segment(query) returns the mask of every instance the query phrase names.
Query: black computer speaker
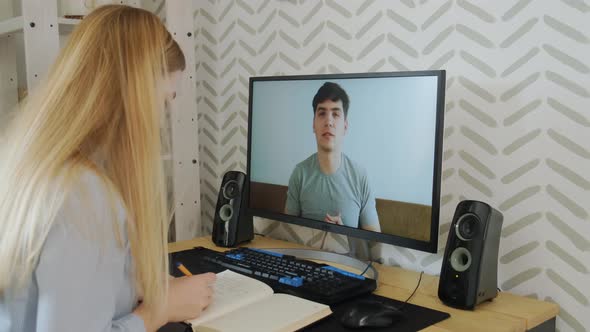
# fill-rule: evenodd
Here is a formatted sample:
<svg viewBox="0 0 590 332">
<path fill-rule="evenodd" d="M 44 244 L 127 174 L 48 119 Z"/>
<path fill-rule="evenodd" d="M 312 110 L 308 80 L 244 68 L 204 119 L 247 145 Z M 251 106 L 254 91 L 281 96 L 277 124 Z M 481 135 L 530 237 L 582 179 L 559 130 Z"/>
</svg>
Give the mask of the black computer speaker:
<svg viewBox="0 0 590 332">
<path fill-rule="evenodd" d="M 503 219 L 503 215 L 486 203 L 476 201 L 466 200 L 459 203 L 456 208 L 449 232 L 441 269 L 438 292 L 439 297 L 444 304 L 457 308 L 464 309 L 472 309 L 478 304 L 484 301 L 494 299 L 497 295 L 497 273 L 499 244 Z"/>
<path fill-rule="evenodd" d="M 243 242 L 249 241 L 253 239 L 253 221 L 251 216 L 247 216 L 245 212 L 246 208 L 247 178 L 243 172 L 235 171 L 228 171 L 223 177 L 218 197 L 213 223 L 212 240 L 217 246 L 226 247 L 234 247 Z"/>
</svg>

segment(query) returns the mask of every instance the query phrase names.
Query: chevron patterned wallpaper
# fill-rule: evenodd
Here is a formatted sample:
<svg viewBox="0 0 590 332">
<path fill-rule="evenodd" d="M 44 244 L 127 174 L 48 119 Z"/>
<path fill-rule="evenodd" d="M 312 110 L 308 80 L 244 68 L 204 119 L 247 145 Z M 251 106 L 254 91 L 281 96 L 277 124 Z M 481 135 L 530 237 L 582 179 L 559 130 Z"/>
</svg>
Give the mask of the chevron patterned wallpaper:
<svg viewBox="0 0 590 332">
<path fill-rule="evenodd" d="M 557 325 L 560 331 L 590 331 L 590 215 L 590 5 L 587 0 L 518 0 L 504 1 L 482 0 L 348 0 L 194 0 L 195 29 L 197 62 L 199 127 L 204 231 L 209 233 L 221 176 L 228 170 L 246 170 L 246 153 L 248 81 L 250 76 L 269 75 L 447 69 L 447 79 L 439 253 L 434 255 L 392 246 L 376 247 L 372 249 L 384 263 L 437 274 L 440 270 L 441 259 L 455 205 L 466 198 L 485 201 L 502 211 L 505 219 L 501 240 L 499 274 L 501 289 L 523 295 L 558 303 L 561 307 Z M 256 220 L 257 232 L 312 245 L 318 244 L 322 234 L 266 220 Z M 161 15 L 164 7 L 161 0 L 151 0 L 154 10 Z M 342 245 L 343 239 L 335 237 L 334 246 Z"/>
</svg>

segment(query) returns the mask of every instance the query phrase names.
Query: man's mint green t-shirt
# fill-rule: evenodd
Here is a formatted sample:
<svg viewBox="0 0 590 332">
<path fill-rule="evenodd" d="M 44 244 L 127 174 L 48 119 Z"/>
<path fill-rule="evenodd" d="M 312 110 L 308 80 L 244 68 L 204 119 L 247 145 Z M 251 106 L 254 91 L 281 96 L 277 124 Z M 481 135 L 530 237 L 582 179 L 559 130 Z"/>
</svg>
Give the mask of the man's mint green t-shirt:
<svg viewBox="0 0 590 332">
<path fill-rule="evenodd" d="M 364 226 L 375 226 L 379 225 L 374 194 L 371 190 L 366 172 L 362 167 L 343 154 L 340 166 L 336 172 L 329 175 L 322 173 L 316 152 L 296 166 L 290 177 L 287 195 L 286 212 L 288 214 L 321 221 L 325 220 L 327 214 L 333 216 L 340 215 L 345 226 L 360 228 Z"/>
</svg>

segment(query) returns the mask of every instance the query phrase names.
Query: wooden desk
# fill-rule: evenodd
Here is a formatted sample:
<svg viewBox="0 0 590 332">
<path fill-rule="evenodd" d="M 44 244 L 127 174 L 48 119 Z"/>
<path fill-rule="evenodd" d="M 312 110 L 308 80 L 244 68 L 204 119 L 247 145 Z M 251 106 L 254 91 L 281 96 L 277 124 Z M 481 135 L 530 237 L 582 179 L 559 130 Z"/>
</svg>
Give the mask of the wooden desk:
<svg viewBox="0 0 590 332">
<path fill-rule="evenodd" d="M 502 292 L 492 302 L 488 302 L 478 305 L 474 311 L 467 311 L 455 309 L 444 305 L 438 298 L 437 294 L 439 277 L 424 274 L 419 288 L 410 301 L 410 303 L 441 311 L 450 313 L 451 317 L 421 331 L 430 332 L 439 332 L 460 331 L 471 332 L 475 331 L 512 332 L 524 331 L 541 332 L 555 331 L 555 318 L 559 310 L 556 304 L 550 303 Z M 419 277 L 419 272 L 410 271 L 399 268 L 375 264 L 379 274 L 379 281 L 375 294 L 403 301 L 409 296 L 414 289 Z M 209 236 L 186 241 L 169 244 L 169 251 L 174 252 L 190 249 L 196 246 L 201 246 L 220 251 L 228 250 L 225 248 L 216 247 Z M 244 246 L 262 248 L 305 248 L 298 244 L 256 236 L 253 241 Z"/>
</svg>

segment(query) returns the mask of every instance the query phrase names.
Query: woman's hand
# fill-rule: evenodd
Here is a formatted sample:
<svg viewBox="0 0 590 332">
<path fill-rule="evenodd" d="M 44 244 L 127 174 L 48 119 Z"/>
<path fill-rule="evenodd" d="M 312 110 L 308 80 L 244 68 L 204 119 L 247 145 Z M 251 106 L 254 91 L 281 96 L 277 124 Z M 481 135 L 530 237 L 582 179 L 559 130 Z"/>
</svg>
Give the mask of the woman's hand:
<svg viewBox="0 0 590 332">
<path fill-rule="evenodd" d="M 205 273 L 205 274 L 176 278 L 169 281 L 169 290 L 167 310 L 167 322 L 175 322 L 182 321 L 198 317 L 205 308 L 210 304 L 213 293 L 213 286 L 217 276 L 213 273 Z"/>
<path fill-rule="evenodd" d="M 135 309 L 134 313 L 143 319 L 147 332 L 155 331 L 168 322 L 177 322 L 195 318 L 199 316 L 206 307 L 210 304 L 213 293 L 213 286 L 217 276 L 213 273 L 206 273 L 197 275 L 178 278 L 169 278 L 169 290 L 167 304 L 163 313 L 157 317 L 152 313 L 148 312 L 146 308 L 141 304 Z"/>
</svg>

